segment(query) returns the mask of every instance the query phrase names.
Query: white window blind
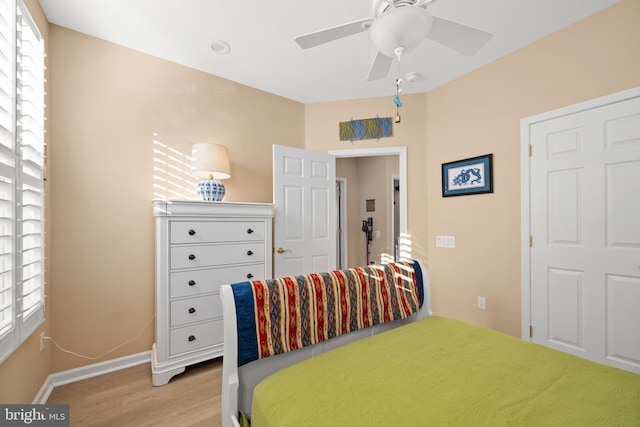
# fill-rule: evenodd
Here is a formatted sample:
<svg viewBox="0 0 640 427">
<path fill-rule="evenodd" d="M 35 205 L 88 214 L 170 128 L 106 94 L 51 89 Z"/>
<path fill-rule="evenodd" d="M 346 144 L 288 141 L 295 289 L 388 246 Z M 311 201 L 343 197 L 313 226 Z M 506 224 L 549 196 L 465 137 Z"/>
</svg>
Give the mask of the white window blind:
<svg viewBox="0 0 640 427">
<path fill-rule="evenodd" d="M 15 327 L 15 268 L 14 255 L 15 191 L 15 157 L 14 153 L 15 115 L 15 43 L 16 11 L 15 2 L 10 0 L 0 0 L 0 276 L 0 340 L 0 357 L 13 348 L 13 339 Z"/>
<path fill-rule="evenodd" d="M 0 236 L 0 361 L 4 359 L 28 337 L 44 319 L 44 95 L 44 41 L 21 1 L 11 0 L 0 0 Z"/>
</svg>

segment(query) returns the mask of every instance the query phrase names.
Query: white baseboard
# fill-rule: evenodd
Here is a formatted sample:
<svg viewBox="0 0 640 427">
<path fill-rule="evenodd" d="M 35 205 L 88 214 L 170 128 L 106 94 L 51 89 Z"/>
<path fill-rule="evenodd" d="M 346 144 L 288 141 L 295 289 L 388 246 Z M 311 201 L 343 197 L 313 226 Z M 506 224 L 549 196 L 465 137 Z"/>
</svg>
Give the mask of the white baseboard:
<svg viewBox="0 0 640 427">
<path fill-rule="evenodd" d="M 34 399 L 33 404 L 45 404 L 48 398 L 55 387 L 94 377 L 108 373 L 151 362 L 151 352 L 147 351 L 123 357 L 81 367 L 49 375 Z"/>
<path fill-rule="evenodd" d="M 51 382 L 51 375 L 50 375 L 44 382 L 36 396 L 32 402 L 32 404 L 46 404 L 48 398 L 53 390 L 54 387 Z"/>
</svg>

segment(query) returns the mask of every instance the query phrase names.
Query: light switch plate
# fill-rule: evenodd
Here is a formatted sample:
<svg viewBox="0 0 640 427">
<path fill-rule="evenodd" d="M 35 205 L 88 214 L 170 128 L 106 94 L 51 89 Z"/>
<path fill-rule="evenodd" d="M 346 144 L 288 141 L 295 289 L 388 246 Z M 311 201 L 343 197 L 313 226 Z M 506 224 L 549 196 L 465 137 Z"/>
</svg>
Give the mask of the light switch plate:
<svg viewBox="0 0 640 427">
<path fill-rule="evenodd" d="M 437 247 L 448 248 L 455 248 L 455 236 L 436 236 L 436 245 Z"/>
</svg>

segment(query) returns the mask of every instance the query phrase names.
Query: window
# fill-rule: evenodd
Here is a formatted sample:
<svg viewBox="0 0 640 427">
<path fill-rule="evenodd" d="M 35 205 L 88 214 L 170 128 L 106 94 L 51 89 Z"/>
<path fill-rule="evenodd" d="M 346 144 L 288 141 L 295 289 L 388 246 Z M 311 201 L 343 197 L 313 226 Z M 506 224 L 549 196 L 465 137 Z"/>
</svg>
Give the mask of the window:
<svg viewBox="0 0 640 427">
<path fill-rule="evenodd" d="M 0 362 L 16 349 L 44 320 L 44 83 L 44 42 L 21 0 L 0 0 Z"/>
</svg>

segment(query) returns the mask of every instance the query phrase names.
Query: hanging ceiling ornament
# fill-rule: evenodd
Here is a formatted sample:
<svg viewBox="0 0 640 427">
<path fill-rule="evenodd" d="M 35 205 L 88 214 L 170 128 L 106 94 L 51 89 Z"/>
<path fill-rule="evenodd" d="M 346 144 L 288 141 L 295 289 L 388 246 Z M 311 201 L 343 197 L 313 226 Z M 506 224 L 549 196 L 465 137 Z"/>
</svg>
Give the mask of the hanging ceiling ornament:
<svg viewBox="0 0 640 427">
<path fill-rule="evenodd" d="M 396 106 L 396 116 L 394 121 L 397 124 L 401 122 L 401 117 L 399 112 L 399 108 L 403 105 L 400 99 L 402 79 L 401 77 L 396 78 L 396 94 L 393 99 Z M 394 54 L 396 55 L 398 62 L 398 69 L 399 75 L 402 76 L 401 67 L 401 58 L 403 53 L 405 49 L 402 47 L 398 47 L 394 49 Z"/>
<path fill-rule="evenodd" d="M 402 82 L 402 78 L 398 78 L 396 81 L 396 94 L 393 99 L 394 102 L 396 106 L 396 116 L 394 121 L 397 124 L 401 122 L 401 118 L 399 110 L 399 108 L 403 106 L 402 102 L 401 102 L 399 97 L 401 92 L 401 90 L 400 86 Z"/>
</svg>

